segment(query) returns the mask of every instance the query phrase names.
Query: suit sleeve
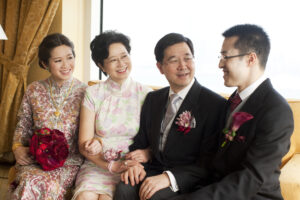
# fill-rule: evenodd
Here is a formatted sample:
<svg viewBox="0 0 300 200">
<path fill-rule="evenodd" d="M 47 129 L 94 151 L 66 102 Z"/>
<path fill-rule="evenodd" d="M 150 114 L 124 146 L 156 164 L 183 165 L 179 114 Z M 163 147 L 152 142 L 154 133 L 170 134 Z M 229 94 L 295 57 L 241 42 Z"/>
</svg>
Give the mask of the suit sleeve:
<svg viewBox="0 0 300 200">
<path fill-rule="evenodd" d="M 293 118 L 292 113 L 289 107 L 284 104 L 280 106 L 270 108 L 258 117 L 256 126 L 252 126 L 251 129 L 254 129 L 256 137 L 252 142 L 245 156 L 245 158 L 241 164 L 241 169 L 230 173 L 218 182 L 212 184 L 200 189 L 184 198 L 192 200 L 194 199 L 217 200 L 238 200 L 242 199 L 244 200 L 251 199 L 267 184 L 273 185 L 271 184 L 278 182 L 279 169 L 282 157 L 287 153 L 290 143 L 290 137 L 293 131 Z M 265 196 L 271 199 L 272 197 Z"/>
<path fill-rule="evenodd" d="M 151 93 L 148 93 L 143 104 L 140 116 L 140 125 L 138 133 L 136 135 L 133 140 L 133 144 L 129 146 L 129 150 L 132 151 L 139 149 L 144 149 L 148 147 L 149 145 L 148 135 L 147 131 L 149 130 L 150 125 L 150 121 L 148 118 L 148 117 L 150 114 L 150 97 Z"/>
</svg>

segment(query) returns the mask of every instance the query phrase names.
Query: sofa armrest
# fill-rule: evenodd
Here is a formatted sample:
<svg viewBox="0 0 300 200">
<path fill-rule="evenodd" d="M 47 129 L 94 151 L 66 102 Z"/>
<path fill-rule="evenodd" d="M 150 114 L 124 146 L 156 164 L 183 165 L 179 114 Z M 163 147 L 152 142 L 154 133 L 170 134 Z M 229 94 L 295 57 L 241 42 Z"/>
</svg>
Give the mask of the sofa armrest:
<svg viewBox="0 0 300 200">
<path fill-rule="evenodd" d="M 287 200 L 299 200 L 300 198 L 300 175 L 299 171 L 300 167 L 300 154 L 295 154 L 284 166 L 281 170 L 280 180 L 281 190 L 284 199 Z"/>
<path fill-rule="evenodd" d="M 293 134 L 291 138 L 291 143 L 290 148 L 288 152 L 282 159 L 282 163 L 280 168 L 284 168 L 283 167 L 293 156 L 296 152 L 296 148 L 295 135 Z"/>
</svg>

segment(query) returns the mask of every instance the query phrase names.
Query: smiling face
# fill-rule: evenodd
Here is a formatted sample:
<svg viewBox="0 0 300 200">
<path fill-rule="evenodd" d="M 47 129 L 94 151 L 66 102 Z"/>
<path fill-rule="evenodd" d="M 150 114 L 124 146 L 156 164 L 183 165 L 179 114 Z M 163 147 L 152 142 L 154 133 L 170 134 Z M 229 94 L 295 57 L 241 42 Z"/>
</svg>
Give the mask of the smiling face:
<svg viewBox="0 0 300 200">
<path fill-rule="evenodd" d="M 51 75 L 58 85 L 61 85 L 64 81 L 69 80 L 72 76 L 74 70 L 75 64 L 75 59 L 71 48 L 65 45 L 61 45 L 56 47 L 51 51 L 50 56 L 47 67 L 43 62 L 44 67 L 49 69 Z"/>
<path fill-rule="evenodd" d="M 249 57 L 253 56 L 251 54 L 246 54 L 246 55 L 224 59 L 225 58 L 220 59 L 219 64 L 219 68 L 223 70 L 224 75 L 223 76 L 224 81 L 224 85 L 228 87 L 234 87 L 234 86 L 238 87 L 238 90 L 241 91 L 251 84 L 252 80 L 249 79 L 253 76 L 251 76 L 251 68 L 249 64 Z M 246 52 L 241 52 L 233 46 L 237 40 L 239 38 L 235 36 L 232 37 L 226 38 L 225 39 L 222 46 L 221 54 L 224 56 L 233 56 L 243 54 Z"/>
<path fill-rule="evenodd" d="M 109 54 L 108 58 L 104 59 L 104 63 L 102 67 L 100 64 L 100 68 L 109 75 L 112 80 L 120 84 L 122 84 L 128 77 L 131 71 L 132 66 L 130 56 L 125 47 L 122 43 L 114 43 L 109 46 L 108 50 Z"/>
<path fill-rule="evenodd" d="M 162 63 L 158 62 L 157 66 L 161 73 L 165 75 L 169 83 L 172 90 L 177 93 L 178 92 L 183 89 L 190 84 L 194 77 L 195 69 L 194 59 L 189 47 L 185 42 L 183 42 L 172 45 L 165 49 L 164 53 L 164 57 Z"/>
</svg>

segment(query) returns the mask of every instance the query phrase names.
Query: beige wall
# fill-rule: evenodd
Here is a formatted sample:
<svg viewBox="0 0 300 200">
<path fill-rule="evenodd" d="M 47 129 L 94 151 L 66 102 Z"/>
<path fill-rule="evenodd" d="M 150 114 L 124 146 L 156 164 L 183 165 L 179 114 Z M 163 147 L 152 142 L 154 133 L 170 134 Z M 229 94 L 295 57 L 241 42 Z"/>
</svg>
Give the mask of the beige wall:
<svg viewBox="0 0 300 200">
<path fill-rule="evenodd" d="M 90 78 L 90 52 L 89 48 L 90 40 L 90 22 L 91 17 L 90 13 L 91 7 L 91 0 L 62 0 L 62 33 L 64 34 L 73 41 L 75 47 L 76 59 L 76 67 L 73 76 L 86 83 Z"/>
</svg>

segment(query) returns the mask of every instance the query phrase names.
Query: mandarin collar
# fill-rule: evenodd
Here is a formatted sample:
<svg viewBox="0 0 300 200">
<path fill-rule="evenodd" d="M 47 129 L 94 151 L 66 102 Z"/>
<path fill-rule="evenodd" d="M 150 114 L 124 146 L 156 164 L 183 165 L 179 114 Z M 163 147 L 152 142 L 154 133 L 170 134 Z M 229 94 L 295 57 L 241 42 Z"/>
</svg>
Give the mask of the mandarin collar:
<svg viewBox="0 0 300 200">
<path fill-rule="evenodd" d="M 73 76 L 69 77 L 71 78 L 63 82 L 61 86 L 59 86 L 55 80 L 54 80 L 52 76 L 50 76 L 48 81 L 51 81 L 52 87 L 56 89 L 58 91 L 63 91 L 69 89 L 69 88 L 71 85 L 73 80 Z"/>
<path fill-rule="evenodd" d="M 114 81 L 109 77 L 106 81 L 110 90 L 111 90 L 113 94 L 118 95 L 122 95 L 123 92 L 127 90 L 128 86 L 130 85 L 131 79 L 129 76 L 122 84 L 120 84 Z"/>
</svg>

